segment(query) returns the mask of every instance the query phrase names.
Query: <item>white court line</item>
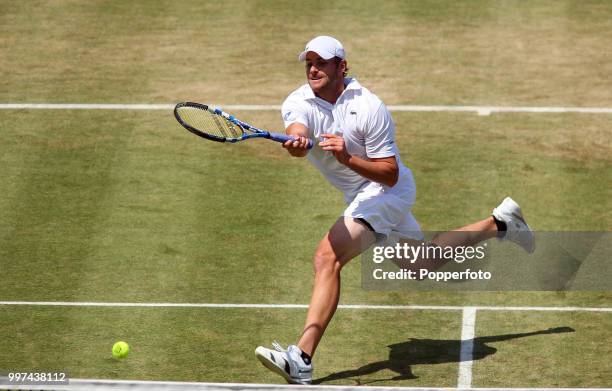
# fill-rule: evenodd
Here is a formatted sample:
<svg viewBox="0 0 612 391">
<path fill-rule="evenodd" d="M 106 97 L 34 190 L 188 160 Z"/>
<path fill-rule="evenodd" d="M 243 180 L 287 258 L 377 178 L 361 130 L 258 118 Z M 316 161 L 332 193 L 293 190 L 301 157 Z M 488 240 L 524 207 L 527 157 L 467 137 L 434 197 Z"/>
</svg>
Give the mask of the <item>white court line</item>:
<svg viewBox="0 0 612 391">
<path fill-rule="evenodd" d="M 517 106 L 479 106 L 473 105 L 463 106 L 459 105 L 455 106 L 449 105 L 388 105 L 389 110 L 394 111 L 417 112 L 474 112 L 480 115 L 489 115 L 493 113 L 576 113 L 599 114 L 612 114 L 612 108 L 604 107 L 563 107 L 551 106 L 547 107 Z M 4 103 L 0 105 L 0 109 L 46 109 L 69 110 L 80 109 L 89 110 L 171 110 L 174 108 L 174 104 L 99 104 L 93 103 L 83 104 L 65 103 L 61 104 L 47 103 Z M 280 111 L 280 105 L 216 105 L 209 106 L 220 107 L 226 110 L 257 111 Z"/>
<path fill-rule="evenodd" d="M 479 115 L 489 115 L 493 113 L 580 113 L 603 114 L 612 114 L 612 108 L 598 107 L 542 107 L 520 106 L 466 106 L 434 105 L 430 106 L 424 105 L 388 105 L 389 110 L 394 111 L 434 112 L 475 112 Z"/>
<path fill-rule="evenodd" d="M 193 382 L 162 381 L 116 380 L 94 379 L 70 379 L 69 385 L 10 385 L 11 389 L 28 390 L 103 390 L 111 389 L 120 390 L 132 390 L 145 389 L 149 391 L 154 390 L 177 390 L 181 391 L 202 390 L 229 390 L 233 391 L 244 390 L 254 391 L 287 390 L 298 390 L 319 391 L 323 390 L 344 391 L 352 391 L 356 389 L 363 391 L 457 391 L 459 388 L 441 387 L 393 387 L 367 386 L 315 385 L 264 384 L 250 383 L 215 383 Z M 611 388 L 464 388 L 465 391 L 605 391 L 609 391 Z M 6 382 L 0 382 L 1 386 Z"/>
<path fill-rule="evenodd" d="M 467 307 L 463 309 L 462 323 L 460 357 L 458 376 L 457 387 L 463 389 L 471 387 L 472 382 L 473 351 L 474 345 L 476 314 L 477 310 L 473 307 Z"/>
<path fill-rule="evenodd" d="M 0 104 L 0 109 L 46 109 L 69 110 L 77 109 L 88 110 L 94 110 L 98 109 L 103 110 L 172 110 L 175 106 L 172 104 L 92 104 L 63 104 L 41 103 L 10 103 L 6 104 Z"/>
<path fill-rule="evenodd" d="M 0 305 L 19 306 L 65 306 L 88 307 L 154 307 L 158 308 L 169 307 L 192 308 L 223 308 L 230 309 L 234 308 L 255 309 L 308 309 L 308 304 L 261 304 L 239 303 L 167 303 L 125 302 L 77 302 L 55 301 L 0 301 Z M 465 308 L 472 308 L 476 310 L 503 311 L 550 311 L 573 312 L 612 312 L 612 308 L 608 307 L 540 307 L 496 306 L 468 306 L 418 305 L 371 305 L 349 304 L 342 304 L 337 307 L 343 309 L 397 310 L 431 310 L 454 311 L 464 311 Z"/>
</svg>

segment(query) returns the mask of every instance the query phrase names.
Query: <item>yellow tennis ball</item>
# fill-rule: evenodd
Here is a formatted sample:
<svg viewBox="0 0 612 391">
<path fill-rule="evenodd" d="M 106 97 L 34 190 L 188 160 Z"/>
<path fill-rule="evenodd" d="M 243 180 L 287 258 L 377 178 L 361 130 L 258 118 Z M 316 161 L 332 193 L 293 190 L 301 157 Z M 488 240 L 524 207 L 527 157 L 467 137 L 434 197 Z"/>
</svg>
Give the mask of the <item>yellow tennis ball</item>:
<svg viewBox="0 0 612 391">
<path fill-rule="evenodd" d="M 112 348 L 112 354 L 114 358 L 118 359 L 122 359 L 126 357 L 128 355 L 129 351 L 129 346 L 126 342 L 122 341 L 119 341 L 114 344 Z"/>
</svg>

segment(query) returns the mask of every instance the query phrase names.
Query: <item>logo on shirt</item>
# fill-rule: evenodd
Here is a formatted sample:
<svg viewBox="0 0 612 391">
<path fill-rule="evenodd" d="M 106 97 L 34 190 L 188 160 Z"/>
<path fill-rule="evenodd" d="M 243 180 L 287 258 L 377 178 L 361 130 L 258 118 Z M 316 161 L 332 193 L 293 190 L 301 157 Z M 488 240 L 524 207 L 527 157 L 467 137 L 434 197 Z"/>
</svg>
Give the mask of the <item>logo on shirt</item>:
<svg viewBox="0 0 612 391">
<path fill-rule="evenodd" d="M 349 114 L 353 115 L 357 115 L 357 112 L 353 110 L 349 112 L 351 113 Z"/>
<path fill-rule="evenodd" d="M 291 118 L 292 112 L 288 111 L 290 112 L 286 112 L 283 116 L 283 118 L 286 122 L 287 121 Z"/>
</svg>

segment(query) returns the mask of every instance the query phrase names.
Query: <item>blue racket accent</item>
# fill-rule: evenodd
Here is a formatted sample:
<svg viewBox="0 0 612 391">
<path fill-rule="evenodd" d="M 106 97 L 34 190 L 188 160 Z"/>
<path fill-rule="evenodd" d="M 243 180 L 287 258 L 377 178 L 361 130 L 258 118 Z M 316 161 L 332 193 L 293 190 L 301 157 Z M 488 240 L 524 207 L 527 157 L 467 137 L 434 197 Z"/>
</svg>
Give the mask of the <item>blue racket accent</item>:
<svg viewBox="0 0 612 391">
<path fill-rule="evenodd" d="M 290 136 L 278 133 L 271 132 L 261 129 L 255 127 L 234 117 L 234 116 L 227 113 L 218 108 L 215 108 L 215 113 L 224 117 L 235 124 L 246 130 L 253 132 L 253 133 L 243 135 L 242 137 L 230 139 L 227 139 L 227 141 L 232 142 L 236 142 L 245 140 L 251 138 L 264 138 L 272 140 L 281 143 L 288 141 L 292 141 L 297 140 L 292 136 Z M 308 149 L 312 148 L 313 144 L 312 140 L 308 140 Z"/>
</svg>

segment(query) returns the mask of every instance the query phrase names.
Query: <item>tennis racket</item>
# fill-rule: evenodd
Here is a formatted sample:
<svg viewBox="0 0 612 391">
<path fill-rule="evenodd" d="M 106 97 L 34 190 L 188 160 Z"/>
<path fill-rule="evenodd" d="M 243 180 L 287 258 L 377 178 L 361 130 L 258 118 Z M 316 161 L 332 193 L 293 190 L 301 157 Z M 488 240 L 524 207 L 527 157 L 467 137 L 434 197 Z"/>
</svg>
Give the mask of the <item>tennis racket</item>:
<svg viewBox="0 0 612 391">
<path fill-rule="evenodd" d="M 211 108 L 207 105 L 190 102 L 183 102 L 176 105 L 174 110 L 174 114 L 178 122 L 189 131 L 199 136 L 213 141 L 233 143 L 253 138 L 266 138 L 281 143 L 291 140 L 295 140 L 294 137 L 259 129 L 239 120 L 233 116 L 224 112 L 217 108 Z M 308 149 L 312 148 L 313 144 L 312 140 L 308 140 Z"/>
</svg>

